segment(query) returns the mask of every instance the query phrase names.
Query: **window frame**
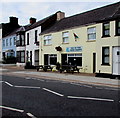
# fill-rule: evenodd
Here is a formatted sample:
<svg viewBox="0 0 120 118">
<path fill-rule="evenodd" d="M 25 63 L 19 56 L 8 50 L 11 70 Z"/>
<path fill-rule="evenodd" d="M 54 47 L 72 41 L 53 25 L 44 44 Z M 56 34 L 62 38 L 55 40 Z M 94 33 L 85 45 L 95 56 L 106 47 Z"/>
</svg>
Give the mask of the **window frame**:
<svg viewBox="0 0 120 118">
<path fill-rule="evenodd" d="M 120 21 L 120 20 L 116 20 L 115 23 L 115 30 L 116 28 L 115 34 L 116 36 L 120 36 L 120 33 L 118 33 L 118 28 L 120 31 L 120 26 L 118 26 L 118 24 Z"/>
<path fill-rule="evenodd" d="M 103 28 L 101 29 L 103 29 L 102 34 L 102 38 L 106 37 L 110 37 L 110 22 L 104 22 L 102 25 Z M 109 29 L 106 29 L 105 28 L 105 24 L 109 24 Z M 108 30 L 109 34 L 108 32 L 108 35 L 105 34 L 105 30 L 106 32 Z"/>
<path fill-rule="evenodd" d="M 36 34 L 38 34 L 38 30 L 35 30 L 35 41 L 36 43 L 38 39 L 38 35 Z"/>
<path fill-rule="evenodd" d="M 29 45 L 29 33 L 27 33 L 27 45 Z"/>
<path fill-rule="evenodd" d="M 102 47 L 102 64 L 100 65 L 110 65 L 110 47 L 108 46 L 104 47 Z M 109 60 L 107 64 L 105 61 L 105 58 L 108 57 Z M 109 54 L 105 54 L 105 49 L 107 49 L 107 47 L 109 52 L 107 53 Z"/>
<path fill-rule="evenodd" d="M 62 32 L 62 43 L 65 44 L 69 43 L 69 32 L 67 30 L 66 32 Z M 68 33 L 68 35 L 67 36 L 63 34 Z M 67 42 L 63 39 L 67 38 Z"/>
<path fill-rule="evenodd" d="M 25 63 L 25 51 L 17 51 L 17 62 L 20 63 Z M 21 53 L 24 53 L 24 56 L 21 56 Z M 24 58 L 24 61 L 22 61 L 22 58 Z M 19 53 L 19 58 L 18 56 Z M 18 60 L 19 60 L 19 61 L 18 62 Z"/>
<path fill-rule="evenodd" d="M 87 41 L 92 41 L 96 40 L 96 26 L 94 27 L 91 27 L 87 28 L 87 36 Z M 92 35 L 92 37 L 95 33 L 95 40 L 94 38 L 90 39 L 89 36 L 90 35 Z M 93 29 L 94 28 L 95 30 L 95 32 L 90 32 L 88 31 L 89 29 Z"/>
<path fill-rule="evenodd" d="M 44 36 L 44 40 L 43 44 L 46 46 L 47 45 L 52 45 L 52 35 L 50 34 L 51 35 L 46 35 Z M 47 42 L 47 43 L 46 44 L 46 42 Z"/>
</svg>

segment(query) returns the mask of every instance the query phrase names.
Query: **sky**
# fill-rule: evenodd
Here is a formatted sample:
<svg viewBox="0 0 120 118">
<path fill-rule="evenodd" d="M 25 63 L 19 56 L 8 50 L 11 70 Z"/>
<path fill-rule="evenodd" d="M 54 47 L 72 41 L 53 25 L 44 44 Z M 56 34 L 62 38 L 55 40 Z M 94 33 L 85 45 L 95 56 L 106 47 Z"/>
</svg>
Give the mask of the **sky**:
<svg viewBox="0 0 120 118">
<path fill-rule="evenodd" d="M 104 6 L 110 4 L 120 1 L 118 0 L 1 0 L 0 5 L 0 23 L 4 23 L 9 22 L 9 17 L 12 16 L 17 17 L 20 25 L 25 25 L 29 24 L 29 21 L 30 17 L 33 17 L 37 19 L 37 21 L 38 21 L 55 13 L 58 11 L 60 11 L 65 12 L 65 16 L 68 17 L 77 14 L 87 11 Z"/>
</svg>

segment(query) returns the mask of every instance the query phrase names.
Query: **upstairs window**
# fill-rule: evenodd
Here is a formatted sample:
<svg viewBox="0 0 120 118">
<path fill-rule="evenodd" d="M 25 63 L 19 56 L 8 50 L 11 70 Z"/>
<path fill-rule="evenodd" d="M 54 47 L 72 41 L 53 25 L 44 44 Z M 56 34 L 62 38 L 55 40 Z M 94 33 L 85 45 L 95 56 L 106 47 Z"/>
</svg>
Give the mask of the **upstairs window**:
<svg viewBox="0 0 120 118">
<path fill-rule="evenodd" d="M 69 43 L 69 32 L 64 32 L 62 33 L 63 43 Z"/>
<path fill-rule="evenodd" d="M 52 44 L 51 39 L 52 41 L 52 36 L 51 35 L 47 35 L 45 36 L 44 37 L 44 45 L 51 45 Z"/>
<path fill-rule="evenodd" d="M 102 65 L 109 65 L 109 47 L 102 47 Z"/>
<path fill-rule="evenodd" d="M 3 39 L 3 43 L 2 41 L 3 44 L 3 47 L 5 47 L 5 39 Z"/>
<path fill-rule="evenodd" d="M 14 42 L 14 45 L 16 45 L 16 37 L 13 38 Z"/>
<path fill-rule="evenodd" d="M 119 36 L 120 36 L 120 20 L 117 20 L 116 23 L 116 35 Z"/>
<path fill-rule="evenodd" d="M 8 39 L 6 39 L 6 46 L 8 46 Z"/>
<path fill-rule="evenodd" d="M 110 35 L 110 23 L 108 21 L 107 23 L 103 23 L 103 37 L 109 37 Z"/>
<path fill-rule="evenodd" d="M 91 27 L 93 28 L 88 28 L 87 31 L 88 37 L 88 41 L 95 40 L 96 40 L 96 27 Z"/>
<path fill-rule="evenodd" d="M 10 47 L 12 44 L 12 38 L 10 38 Z"/>
<path fill-rule="evenodd" d="M 35 30 L 35 42 L 37 42 L 37 32 L 39 31 Z"/>
<path fill-rule="evenodd" d="M 29 33 L 27 33 L 27 45 L 29 45 Z"/>
</svg>

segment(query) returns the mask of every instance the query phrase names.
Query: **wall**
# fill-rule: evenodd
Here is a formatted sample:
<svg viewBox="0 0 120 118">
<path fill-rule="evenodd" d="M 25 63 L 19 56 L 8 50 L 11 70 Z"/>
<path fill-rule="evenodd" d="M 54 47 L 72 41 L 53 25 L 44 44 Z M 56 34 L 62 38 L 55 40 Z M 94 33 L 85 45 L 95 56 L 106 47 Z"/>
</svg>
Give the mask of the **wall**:
<svg viewBox="0 0 120 118">
<path fill-rule="evenodd" d="M 40 36 L 40 40 L 41 42 L 39 56 L 40 54 L 39 58 L 40 60 L 39 65 L 44 64 L 44 54 L 57 54 L 57 61 L 61 63 L 61 54 L 74 54 L 72 53 L 77 54 L 82 53 L 82 68 L 84 68 L 80 71 L 90 73 L 94 72 L 93 71 L 93 53 L 96 52 L 96 41 L 87 41 L 87 28 L 90 27 L 94 27 L 94 26 L 98 27 L 98 25 L 89 25 L 91 26 L 87 26 L 71 29 L 62 31 L 53 33 L 51 33 L 52 35 L 52 45 L 44 46 L 43 43 L 44 35 Z M 78 46 L 82 46 L 82 52 L 66 52 L 66 47 L 76 47 Z M 69 31 L 69 43 L 67 44 L 63 44 L 62 41 L 62 32 L 67 32 L 65 31 Z M 61 46 L 63 50 L 60 52 L 55 50 L 56 45 L 57 46 Z M 73 33 L 77 34 L 79 38 L 78 38 L 76 42 L 73 34 Z"/>
<path fill-rule="evenodd" d="M 39 35 L 41 32 L 41 26 L 40 26 L 38 27 L 37 27 L 26 32 L 25 34 L 26 36 L 25 35 L 26 39 L 25 37 L 26 41 L 25 41 L 27 44 L 27 33 L 29 33 L 29 45 L 26 45 L 26 52 L 28 49 L 29 53 L 29 58 L 30 56 L 30 51 L 32 51 L 32 65 L 35 65 L 35 50 L 39 50 L 39 46 L 36 46 L 35 41 L 35 30 L 38 30 L 38 34 L 37 32 L 38 36 L 38 42 L 39 40 Z"/>
<path fill-rule="evenodd" d="M 111 21 L 110 24 L 110 37 L 102 38 L 102 24 L 99 24 L 98 27 L 98 31 L 96 45 L 97 49 L 96 47 L 97 57 L 97 71 L 95 72 L 100 73 L 98 72 L 103 73 L 107 73 L 112 74 L 112 50 L 113 46 L 120 46 L 120 43 L 118 41 L 120 40 L 117 35 L 116 37 L 115 34 L 115 21 Z M 102 63 L 102 47 L 104 46 L 109 46 L 110 50 L 110 64 L 109 66 L 101 65 Z"/>
<path fill-rule="evenodd" d="M 0 61 L 2 61 L 2 29 L 0 29 Z"/>
</svg>

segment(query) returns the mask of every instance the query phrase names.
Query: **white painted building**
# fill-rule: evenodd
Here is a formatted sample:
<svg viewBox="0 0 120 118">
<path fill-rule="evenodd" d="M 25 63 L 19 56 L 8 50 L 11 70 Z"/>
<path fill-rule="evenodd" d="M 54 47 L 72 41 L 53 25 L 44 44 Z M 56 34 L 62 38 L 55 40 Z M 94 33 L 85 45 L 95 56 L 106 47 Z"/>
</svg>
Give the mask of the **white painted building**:
<svg viewBox="0 0 120 118">
<path fill-rule="evenodd" d="M 2 60 L 2 26 L 0 29 L 0 63 Z"/>
</svg>

